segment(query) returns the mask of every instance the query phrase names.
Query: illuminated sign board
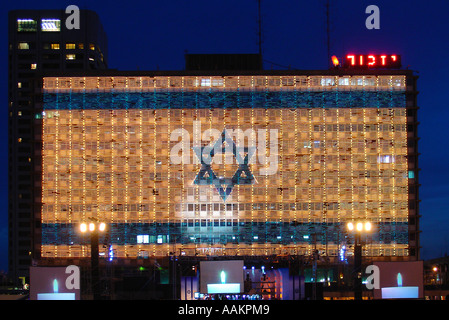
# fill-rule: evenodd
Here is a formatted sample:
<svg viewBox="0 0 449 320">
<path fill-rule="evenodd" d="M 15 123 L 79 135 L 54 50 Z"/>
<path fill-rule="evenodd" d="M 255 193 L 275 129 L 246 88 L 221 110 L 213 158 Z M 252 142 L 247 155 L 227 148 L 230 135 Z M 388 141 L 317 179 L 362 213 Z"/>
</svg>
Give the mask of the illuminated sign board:
<svg viewBox="0 0 449 320">
<path fill-rule="evenodd" d="M 372 69 L 381 68 L 396 69 L 401 68 L 401 56 L 396 54 L 347 54 L 345 57 L 344 67 L 347 68 L 374 68 Z"/>
<path fill-rule="evenodd" d="M 243 261 L 239 260 L 233 261 L 200 261 L 200 292 L 210 294 L 235 294 L 243 292 Z"/>
<path fill-rule="evenodd" d="M 408 262 L 373 262 L 379 269 L 379 288 L 374 290 L 374 299 L 419 299 L 423 298 L 423 261 L 410 261 Z"/>
<path fill-rule="evenodd" d="M 66 267 L 30 267 L 30 300 L 80 300 L 80 272 L 79 267 L 73 265 Z"/>
</svg>

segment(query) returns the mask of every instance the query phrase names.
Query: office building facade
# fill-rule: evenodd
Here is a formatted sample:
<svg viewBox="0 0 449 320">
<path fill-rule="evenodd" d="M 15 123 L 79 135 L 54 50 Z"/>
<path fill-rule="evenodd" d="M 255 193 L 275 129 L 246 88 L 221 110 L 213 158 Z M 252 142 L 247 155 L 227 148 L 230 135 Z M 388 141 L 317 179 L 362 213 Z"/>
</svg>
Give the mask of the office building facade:
<svg viewBox="0 0 449 320">
<path fill-rule="evenodd" d="M 319 71 L 253 71 L 120 72 L 44 77 L 42 87 L 43 96 L 38 126 L 42 131 L 37 169 L 40 175 L 40 197 L 36 197 L 35 217 L 41 218 L 35 250 L 39 259 L 77 262 L 90 256 L 89 239 L 79 232 L 79 225 L 93 218 L 106 223 L 106 232 L 100 236 L 100 256 L 111 260 L 133 260 L 167 256 L 175 254 L 190 256 L 257 256 L 290 255 L 309 256 L 315 251 L 336 261 L 351 253 L 352 235 L 346 231 L 346 223 L 361 219 L 372 222 L 373 231 L 364 236 L 364 255 L 378 259 L 419 260 L 418 188 L 416 76 L 409 70 L 355 70 L 335 69 Z"/>
</svg>

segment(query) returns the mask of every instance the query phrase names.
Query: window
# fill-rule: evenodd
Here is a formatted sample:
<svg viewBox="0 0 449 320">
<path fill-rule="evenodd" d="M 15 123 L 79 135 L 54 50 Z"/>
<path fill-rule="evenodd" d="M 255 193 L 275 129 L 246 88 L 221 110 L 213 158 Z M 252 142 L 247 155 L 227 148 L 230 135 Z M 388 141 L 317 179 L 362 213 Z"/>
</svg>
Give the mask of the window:
<svg viewBox="0 0 449 320">
<path fill-rule="evenodd" d="M 140 244 L 144 244 L 149 243 L 149 235 L 137 235 L 137 243 Z"/>
<path fill-rule="evenodd" d="M 321 85 L 324 86 L 333 86 L 334 84 L 334 78 L 326 78 L 328 77 L 324 78 L 324 76 L 321 80 Z"/>
<path fill-rule="evenodd" d="M 37 65 L 38 64 L 34 63 L 32 64 L 31 65 L 31 69 L 33 70 L 37 69 Z"/>
<path fill-rule="evenodd" d="M 25 50 L 30 49 L 29 45 L 30 44 L 26 42 L 22 42 L 18 44 L 18 49 L 23 50 Z"/>
<path fill-rule="evenodd" d="M 20 32 L 36 32 L 37 30 L 37 21 L 36 21 L 32 19 L 18 19 L 17 22 L 17 31 Z"/>
<path fill-rule="evenodd" d="M 41 30 L 44 32 L 56 32 L 60 31 L 60 20 L 58 19 L 42 19 L 41 22 Z"/>
<path fill-rule="evenodd" d="M 212 86 L 223 86 L 223 79 L 212 79 Z"/>
<path fill-rule="evenodd" d="M 51 49 L 55 50 L 59 50 L 60 48 L 60 47 L 59 43 L 51 43 Z"/>
<path fill-rule="evenodd" d="M 90 44 L 89 46 L 90 50 L 95 50 L 95 45 L 94 44 Z"/>
<path fill-rule="evenodd" d="M 76 49 L 76 44 L 74 43 L 66 43 L 66 49 Z"/>
<path fill-rule="evenodd" d="M 379 156 L 378 159 L 378 163 L 391 163 L 395 162 L 394 156 L 386 155 L 382 155 L 384 156 Z"/>
<path fill-rule="evenodd" d="M 349 78 L 339 78 L 338 80 L 338 84 L 341 85 L 349 85 Z"/>
<path fill-rule="evenodd" d="M 78 49 L 84 49 L 84 44 L 83 43 L 79 43 L 78 45 Z"/>
<path fill-rule="evenodd" d="M 66 60 L 75 60 L 76 59 L 76 55 L 74 54 L 66 54 Z"/>
<path fill-rule="evenodd" d="M 210 78 L 204 78 L 202 79 L 201 80 L 201 86 L 209 86 L 211 85 L 211 81 Z"/>
</svg>

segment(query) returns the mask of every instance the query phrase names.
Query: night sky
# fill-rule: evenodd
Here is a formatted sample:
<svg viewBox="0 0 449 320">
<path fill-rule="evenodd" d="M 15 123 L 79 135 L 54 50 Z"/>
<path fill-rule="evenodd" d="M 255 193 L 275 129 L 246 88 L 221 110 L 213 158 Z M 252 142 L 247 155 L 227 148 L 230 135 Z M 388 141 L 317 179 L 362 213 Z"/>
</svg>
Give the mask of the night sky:
<svg viewBox="0 0 449 320">
<path fill-rule="evenodd" d="M 449 2 L 438 0 L 398 0 L 394 1 L 330 0 L 331 53 L 341 58 L 347 53 L 394 53 L 402 55 L 403 68 L 413 69 L 419 75 L 418 86 L 419 124 L 420 180 L 420 199 L 422 260 L 443 256 L 449 250 L 449 219 L 448 215 L 449 171 L 446 163 L 449 156 L 448 130 L 449 108 L 449 18 Z M 5 1 L 0 4 L 0 72 L 1 76 L 0 99 L 4 114 L 0 119 L 0 241 L 0 270 L 7 270 L 8 227 L 7 223 L 8 179 L 7 153 L 8 85 L 8 11 L 16 9 L 64 9 L 71 4 L 98 12 L 108 37 L 108 55 L 109 67 L 121 70 L 182 70 L 184 66 L 184 53 L 258 53 L 257 0 L 238 0 L 106 1 L 47 1 L 21 0 L 17 1 Z M 264 69 L 326 69 L 328 65 L 327 56 L 326 17 L 325 0 L 306 1 L 262 0 Z M 373 4 L 380 8 L 380 30 L 369 30 L 365 27 L 366 7 Z"/>
</svg>

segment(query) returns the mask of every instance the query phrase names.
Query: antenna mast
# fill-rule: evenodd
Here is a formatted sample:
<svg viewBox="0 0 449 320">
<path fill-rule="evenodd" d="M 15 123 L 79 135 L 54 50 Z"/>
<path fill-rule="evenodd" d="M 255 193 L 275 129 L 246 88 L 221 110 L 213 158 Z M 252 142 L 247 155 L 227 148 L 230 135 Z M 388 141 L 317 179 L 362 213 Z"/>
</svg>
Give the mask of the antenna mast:
<svg viewBox="0 0 449 320">
<path fill-rule="evenodd" d="M 262 24 L 261 7 L 261 0 L 257 0 L 258 2 L 258 40 L 259 54 L 262 55 Z"/>
<path fill-rule="evenodd" d="M 330 7 L 330 1 L 328 0 L 326 2 L 326 24 L 327 42 L 327 59 L 328 67 L 330 67 L 331 56 L 330 53 Z"/>
</svg>

